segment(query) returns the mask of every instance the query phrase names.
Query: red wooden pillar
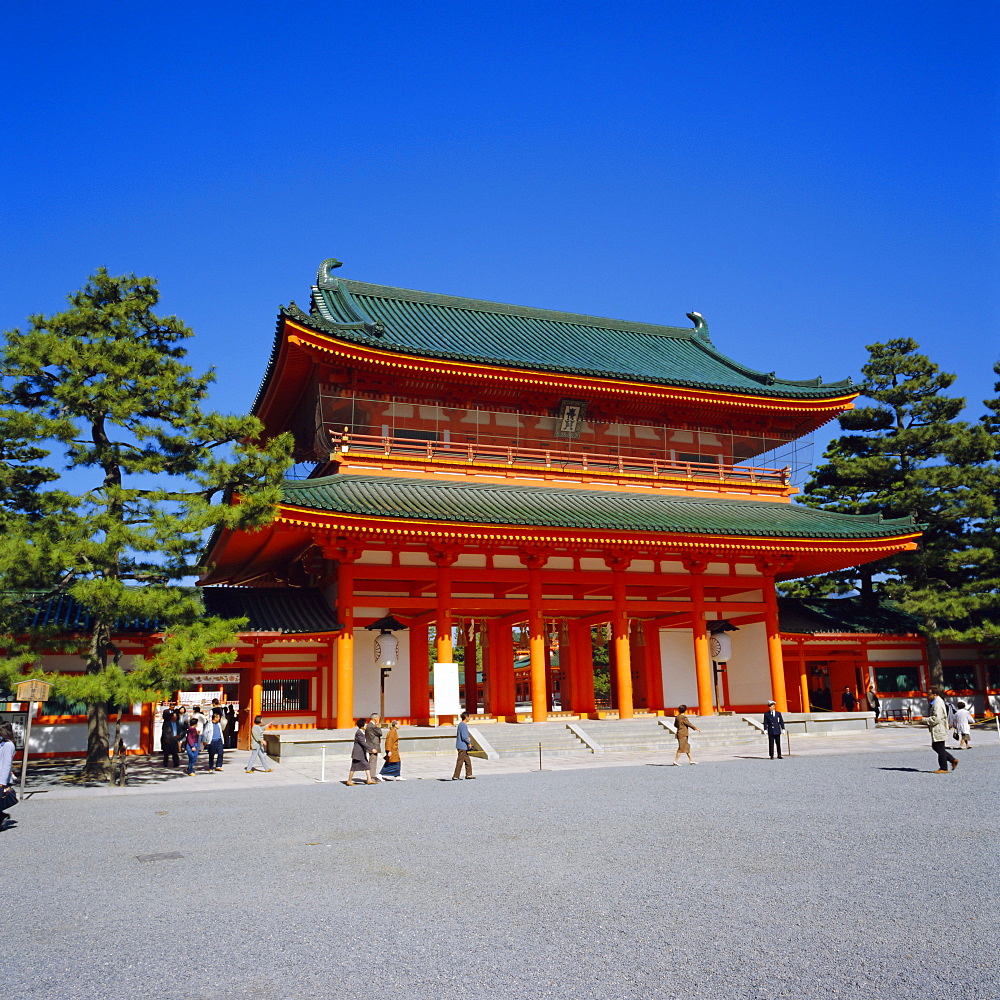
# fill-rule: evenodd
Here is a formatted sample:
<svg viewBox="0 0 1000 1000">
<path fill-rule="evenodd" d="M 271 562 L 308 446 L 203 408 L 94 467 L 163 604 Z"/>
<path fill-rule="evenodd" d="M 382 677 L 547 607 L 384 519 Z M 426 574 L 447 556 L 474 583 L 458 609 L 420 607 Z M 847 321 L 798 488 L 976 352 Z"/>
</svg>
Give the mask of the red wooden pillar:
<svg viewBox="0 0 1000 1000">
<path fill-rule="evenodd" d="M 626 587 L 624 573 L 631 561 L 630 557 L 625 556 L 605 557 L 606 564 L 612 569 L 613 611 L 612 627 L 618 709 L 619 719 L 628 719 L 634 716 L 629 633 L 629 624 L 626 601 Z"/>
<path fill-rule="evenodd" d="M 772 692 L 772 697 L 779 712 L 788 712 L 781 642 L 774 576 L 767 576 L 762 580 L 765 603 L 765 621 Z"/>
<path fill-rule="evenodd" d="M 513 662 L 513 640 L 510 623 L 491 619 L 487 626 L 489 637 L 488 641 L 490 653 L 489 658 L 490 679 L 489 684 L 492 701 L 491 710 L 493 714 L 513 720 L 516 715 L 515 681 Z"/>
<path fill-rule="evenodd" d="M 428 648 L 428 626 L 426 622 L 412 622 L 409 629 L 409 677 L 410 705 L 409 714 L 414 725 L 428 725 L 430 718 L 429 704 L 430 700 L 430 670 Z"/>
<path fill-rule="evenodd" d="M 545 641 L 545 627 L 543 611 L 541 570 L 547 560 L 547 556 L 539 553 L 522 553 L 520 557 L 522 562 L 528 570 L 530 683 L 531 687 L 532 718 L 534 722 L 544 722 L 548 719 L 547 700 Z"/>
<path fill-rule="evenodd" d="M 645 652 L 645 657 L 647 676 L 647 697 L 649 709 L 653 711 L 661 711 L 665 709 L 663 689 L 662 664 L 660 641 L 660 632 L 658 623 L 650 621 L 643 624 L 646 643 Z"/>
<path fill-rule="evenodd" d="M 337 604 L 338 618 L 343 628 L 337 639 L 337 663 L 336 728 L 349 729 L 354 727 L 354 692 L 353 688 L 354 672 L 354 554 L 342 550 L 338 555 L 337 592 Z"/>
<path fill-rule="evenodd" d="M 477 645 L 475 635 L 475 623 L 466 621 L 463 631 L 464 669 L 464 709 L 471 714 L 478 714 L 478 680 Z"/>
<path fill-rule="evenodd" d="M 596 711 L 594 691 L 593 662 L 593 654 L 590 625 L 573 620 L 569 625 L 570 644 L 572 648 L 571 661 L 573 671 L 572 690 L 573 696 L 572 711 L 582 716 L 593 715 Z"/>
<path fill-rule="evenodd" d="M 702 716 L 711 716 L 715 714 L 713 703 L 711 664 L 707 628 L 705 618 L 704 585 L 701 567 L 691 567 L 691 595 L 693 607 L 693 619 L 692 626 L 696 675 L 699 705 L 698 714 Z"/>
</svg>

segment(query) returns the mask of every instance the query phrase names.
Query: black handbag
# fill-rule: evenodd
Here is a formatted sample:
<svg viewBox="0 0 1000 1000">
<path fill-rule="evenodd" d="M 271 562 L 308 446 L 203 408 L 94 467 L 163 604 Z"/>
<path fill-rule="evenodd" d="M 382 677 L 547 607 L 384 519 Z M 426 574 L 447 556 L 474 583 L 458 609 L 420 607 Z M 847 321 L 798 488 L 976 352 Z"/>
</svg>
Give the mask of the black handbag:
<svg viewBox="0 0 1000 1000">
<path fill-rule="evenodd" d="M 0 811 L 4 811 L 17 804 L 18 800 L 14 786 L 0 786 Z"/>
</svg>

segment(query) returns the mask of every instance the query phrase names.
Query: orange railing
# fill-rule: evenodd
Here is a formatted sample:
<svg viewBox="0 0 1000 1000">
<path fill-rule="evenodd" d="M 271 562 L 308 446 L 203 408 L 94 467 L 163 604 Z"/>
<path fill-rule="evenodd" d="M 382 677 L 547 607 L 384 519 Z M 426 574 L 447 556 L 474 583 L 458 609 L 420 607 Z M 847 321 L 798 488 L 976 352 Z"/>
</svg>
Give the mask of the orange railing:
<svg viewBox="0 0 1000 1000">
<path fill-rule="evenodd" d="M 518 466 L 567 472 L 630 475 L 707 480 L 776 486 L 788 486 L 790 479 L 790 469 L 786 467 L 780 469 L 718 463 L 681 461 L 631 454 L 615 454 L 528 447 L 520 445 L 496 445 L 468 442 L 429 441 L 389 435 L 356 434 L 346 431 L 334 436 L 335 445 L 341 454 L 355 453 L 364 456 L 396 457 L 404 459 L 473 464 L 480 462 L 496 465 Z"/>
</svg>

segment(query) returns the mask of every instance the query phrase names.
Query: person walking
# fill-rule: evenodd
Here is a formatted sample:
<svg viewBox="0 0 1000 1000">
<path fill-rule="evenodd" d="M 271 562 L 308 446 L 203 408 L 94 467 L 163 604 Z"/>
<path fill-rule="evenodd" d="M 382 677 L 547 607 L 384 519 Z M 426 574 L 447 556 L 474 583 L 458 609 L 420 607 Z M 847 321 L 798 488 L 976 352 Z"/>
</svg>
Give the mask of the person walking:
<svg viewBox="0 0 1000 1000">
<path fill-rule="evenodd" d="M 226 706 L 225 711 L 225 735 L 224 740 L 226 749 L 236 749 L 237 745 L 237 738 L 238 716 L 235 707 L 230 701 Z"/>
<path fill-rule="evenodd" d="M 778 712 L 774 701 L 768 701 L 768 711 L 764 713 L 763 720 L 764 729 L 768 736 L 770 758 L 774 759 L 776 749 L 778 759 L 782 759 L 781 740 L 781 735 L 785 725 L 782 714 Z"/>
<path fill-rule="evenodd" d="M 354 743 L 352 749 L 352 755 L 348 778 L 346 784 L 351 787 L 356 784 L 353 780 L 353 775 L 358 771 L 366 771 L 366 784 L 377 784 L 370 773 L 369 752 L 369 744 L 366 734 L 366 720 L 360 717 L 357 721 L 357 727 L 354 737 Z"/>
<path fill-rule="evenodd" d="M 366 726 L 365 731 L 369 749 L 369 771 L 372 778 L 379 781 L 377 773 L 379 752 L 381 752 L 383 731 L 380 727 L 380 714 L 372 713 Z"/>
<path fill-rule="evenodd" d="M 183 745 L 186 752 L 188 762 L 186 771 L 184 772 L 188 777 L 193 774 L 200 750 L 200 738 L 196 725 L 190 724 L 184 736 Z"/>
<path fill-rule="evenodd" d="M 384 781 L 400 781 L 405 780 L 401 775 L 401 760 L 399 749 L 398 721 L 393 720 L 385 737 L 385 762 L 379 774 Z"/>
<path fill-rule="evenodd" d="M 855 712 L 856 701 L 855 697 L 849 686 L 846 686 L 841 697 L 842 709 L 846 712 Z"/>
<path fill-rule="evenodd" d="M 960 701 L 955 712 L 953 721 L 956 735 L 959 741 L 958 749 L 971 749 L 971 725 L 973 717 L 972 712 L 966 707 L 965 703 Z"/>
<path fill-rule="evenodd" d="M 926 722 L 930 732 L 932 749 L 937 753 L 939 767 L 934 773 L 947 773 L 949 762 L 953 771 L 957 768 L 959 761 L 948 752 L 945 745 L 949 729 L 947 711 L 943 698 L 937 688 L 932 687 L 928 693 L 929 712 Z"/>
<path fill-rule="evenodd" d="M 261 770 L 266 773 L 274 770 L 268 765 L 269 761 L 266 755 L 264 737 L 265 727 L 262 722 L 262 716 L 258 715 L 254 717 L 250 734 L 251 756 L 245 769 L 246 773 L 253 773 L 258 762 L 262 765 Z"/>
<path fill-rule="evenodd" d="M 473 748 L 471 737 L 466 721 L 469 712 L 463 712 L 457 729 L 456 740 L 457 759 L 452 780 L 460 780 L 460 773 L 464 763 L 466 779 L 474 779 L 469 751 Z"/>
<path fill-rule="evenodd" d="M 873 683 L 869 682 L 868 689 L 866 693 L 866 701 L 868 706 L 868 710 L 874 712 L 874 722 L 877 724 L 880 714 L 880 703 Z"/>
<path fill-rule="evenodd" d="M 8 818 L 6 810 L 17 803 L 16 793 L 12 781 L 13 759 L 16 749 L 15 735 L 11 724 L 4 720 L 0 725 L 0 800 L 8 800 L 0 811 L 0 830 L 2 830 Z"/>
<path fill-rule="evenodd" d="M 681 754 L 686 754 L 690 764 L 698 764 L 692 758 L 689 740 L 689 730 L 700 731 L 697 727 L 692 724 L 685 714 L 688 707 L 682 704 L 678 708 L 674 718 L 676 739 L 678 746 L 672 766 L 679 766 Z"/>
<path fill-rule="evenodd" d="M 168 767 L 168 759 L 173 761 L 171 765 L 175 768 L 180 766 L 179 753 L 179 728 L 176 713 L 168 709 L 163 711 L 162 718 L 160 744 L 163 755 L 163 767 Z"/>
<path fill-rule="evenodd" d="M 206 726 L 202 736 L 202 741 L 208 751 L 208 770 L 221 771 L 223 767 L 224 737 L 224 727 L 221 712 L 217 709 L 212 712 L 212 720 Z"/>
</svg>

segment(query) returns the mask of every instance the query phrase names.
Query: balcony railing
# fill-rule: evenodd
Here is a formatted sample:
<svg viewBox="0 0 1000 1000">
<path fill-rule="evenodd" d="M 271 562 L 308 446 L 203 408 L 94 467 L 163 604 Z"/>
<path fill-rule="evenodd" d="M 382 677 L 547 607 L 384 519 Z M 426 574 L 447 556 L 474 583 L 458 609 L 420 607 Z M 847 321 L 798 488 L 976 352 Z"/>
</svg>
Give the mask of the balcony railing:
<svg viewBox="0 0 1000 1000">
<path fill-rule="evenodd" d="M 333 435 L 334 447 L 342 454 L 468 465 L 485 464 L 568 473 L 652 477 L 787 487 L 790 481 L 790 468 L 766 468 L 747 465 L 683 461 L 631 454 L 598 454 L 588 451 L 536 448 L 514 445 L 498 445 L 421 440 L 412 438 L 345 432 Z"/>
</svg>

